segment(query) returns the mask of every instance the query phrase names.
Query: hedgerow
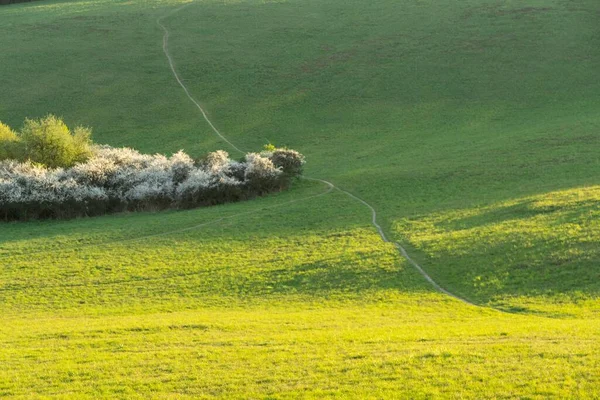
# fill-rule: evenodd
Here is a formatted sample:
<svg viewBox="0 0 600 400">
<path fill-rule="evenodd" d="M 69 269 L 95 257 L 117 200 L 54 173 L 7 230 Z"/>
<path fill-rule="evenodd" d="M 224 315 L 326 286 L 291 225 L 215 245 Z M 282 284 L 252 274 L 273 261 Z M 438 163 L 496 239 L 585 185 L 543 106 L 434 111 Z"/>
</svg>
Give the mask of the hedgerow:
<svg viewBox="0 0 600 400">
<path fill-rule="evenodd" d="M 0 0 L 0 6 L 3 5 L 15 4 L 20 3 L 27 2 L 36 1 L 38 0 Z"/>
<path fill-rule="evenodd" d="M 29 161 L 5 160 L 0 162 L 0 217 L 6 221 L 51 218 L 68 218 L 98 215 L 122 211 L 155 210 L 170 208 L 190 208 L 244 200 L 287 188 L 293 178 L 299 175 L 301 168 L 290 169 L 279 164 L 278 151 L 248 154 L 239 161 L 231 160 L 225 151 L 215 151 L 197 162 L 182 151 L 170 156 L 142 154 L 133 149 L 94 145 L 90 147 L 89 158 L 68 168 L 52 167 Z M 296 152 L 285 150 L 288 164 L 298 166 L 304 164 L 304 157 Z"/>
</svg>

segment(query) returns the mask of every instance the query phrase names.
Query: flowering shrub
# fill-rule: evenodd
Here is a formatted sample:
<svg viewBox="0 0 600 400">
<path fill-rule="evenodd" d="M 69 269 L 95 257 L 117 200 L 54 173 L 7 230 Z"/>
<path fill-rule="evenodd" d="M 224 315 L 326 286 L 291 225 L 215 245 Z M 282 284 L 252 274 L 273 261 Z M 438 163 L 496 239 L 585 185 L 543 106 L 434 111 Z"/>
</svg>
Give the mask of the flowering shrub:
<svg viewBox="0 0 600 400">
<path fill-rule="evenodd" d="M 292 178 L 300 173 L 302 169 L 288 167 L 301 161 L 282 163 L 281 159 L 305 161 L 300 154 L 289 150 L 276 150 L 268 154 L 249 153 L 242 161 L 233 161 L 225 151 L 218 151 L 208 154 L 203 160 L 196 163 L 183 150 L 170 157 L 142 154 L 130 148 L 114 148 L 107 146 L 91 146 L 90 158 L 69 168 L 51 168 L 28 161 L 23 162 L 12 160 L 0 161 L 0 218 L 7 220 L 17 220 L 41 218 L 67 218 L 96 215 L 127 210 L 155 210 L 169 208 L 189 208 L 242 200 L 284 189 L 288 186 Z M 287 154 L 293 152 L 293 156 L 275 156 L 281 151 Z"/>
<path fill-rule="evenodd" d="M 244 175 L 245 180 L 248 181 L 254 191 L 260 192 L 262 191 L 267 192 L 279 189 L 278 186 L 281 182 L 288 183 L 283 179 L 284 175 L 280 168 L 275 167 L 271 159 L 256 153 L 250 153 L 246 155 L 245 160 L 246 167 Z"/>
<path fill-rule="evenodd" d="M 270 158 L 276 167 L 281 168 L 282 172 L 290 177 L 298 176 L 302 174 L 304 163 L 305 165 L 305 159 L 303 155 L 298 152 L 294 150 L 288 149 L 276 149 L 271 152 Z"/>
</svg>

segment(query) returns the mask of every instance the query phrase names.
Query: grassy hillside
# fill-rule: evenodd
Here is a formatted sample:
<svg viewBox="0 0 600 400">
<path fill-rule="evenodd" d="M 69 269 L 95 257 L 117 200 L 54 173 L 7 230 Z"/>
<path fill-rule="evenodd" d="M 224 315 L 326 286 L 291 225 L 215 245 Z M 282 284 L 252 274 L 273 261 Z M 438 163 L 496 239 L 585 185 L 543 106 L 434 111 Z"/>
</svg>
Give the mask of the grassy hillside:
<svg viewBox="0 0 600 400">
<path fill-rule="evenodd" d="M 494 392 L 506 397 L 598 397 L 598 319 L 567 319 L 505 314 L 484 308 L 471 307 L 433 291 L 422 278 L 370 229 L 368 217 L 359 206 L 337 191 L 313 198 L 326 190 L 318 185 L 309 184 L 280 195 L 249 202 L 193 211 L 124 215 L 76 221 L 13 224 L 3 229 L 0 346 L 0 392 L 3 397 L 174 398 L 220 397 L 225 398 L 321 398 L 325 397 L 364 398 L 492 397 Z"/>
<path fill-rule="evenodd" d="M 367 200 L 376 208 L 385 230 L 408 249 L 440 285 L 485 307 L 471 307 L 436 292 L 371 226 L 369 211 L 351 198 L 317 183 L 299 182 L 292 191 L 251 202 L 190 211 L 116 216 L 84 220 L 3 225 L 0 229 L 0 363 L 0 396 L 133 397 L 323 398 L 337 396 L 363 398 L 497 397 L 502 398 L 597 397 L 599 298 L 600 104 L 598 10 L 595 0 L 501 2 L 481 0 L 428 2 L 287 0 L 283 1 L 197 1 L 163 19 L 170 32 L 169 47 L 179 73 L 220 130 L 243 150 L 257 149 L 267 142 L 294 147 L 308 156 L 307 175 L 327 179 Z M 162 50 L 162 31 L 155 21 L 186 2 L 178 1 L 53 0 L 0 8 L 0 45 L 1 76 L 0 120 L 17 127 L 25 117 L 38 117 L 50 112 L 62 115 L 68 123 L 94 126 L 96 141 L 167 154 L 183 148 L 195 154 L 223 148 L 237 154 L 213 133 L 174 79 Z"/>
</svg>

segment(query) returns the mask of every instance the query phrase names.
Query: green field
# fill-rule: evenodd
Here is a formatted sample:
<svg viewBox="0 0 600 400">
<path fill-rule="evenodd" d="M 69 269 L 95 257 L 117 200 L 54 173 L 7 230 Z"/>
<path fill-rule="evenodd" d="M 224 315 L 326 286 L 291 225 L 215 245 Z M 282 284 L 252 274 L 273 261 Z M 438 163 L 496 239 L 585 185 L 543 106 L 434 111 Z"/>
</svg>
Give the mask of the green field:
<svg viewBox="0 0 600 400">
<path fill-rule="evenodd" d="M 175 12 L 185 0 L 49 0 L 0 7 L 0 119 L 17 129 L 26 117 L 61 114 L 68 125 L 90 125 L 96 142 L 169 154 L 181 149 L 196 155 L 221 148 L 240 155 L 213 132 L 174 78 L 164 53 L 159 17 L 169 31 L 169 51 L 184 83 L 225 137 L 244 151 L 258 150 L 268 142 L 299 150 L 307 156 L 306 175 L 327 180 L 371 203 L 388 238 L 399 242 L 440 286 L 477 305 L 470 305 L 436 291 L 372 226 L 370 209 L 346 194 L 315 181 L 300 181 L 289 191 L 247 202 L 187 211 L 128 214 L 77 220 L 1 224 L 0 232 L 0 397 L 31 398 L 594 398 L 600 397 L 600 40 L 600 10 L 596 0 L 450 1 L 347 0 L 195 1 Z"/>
</svg>

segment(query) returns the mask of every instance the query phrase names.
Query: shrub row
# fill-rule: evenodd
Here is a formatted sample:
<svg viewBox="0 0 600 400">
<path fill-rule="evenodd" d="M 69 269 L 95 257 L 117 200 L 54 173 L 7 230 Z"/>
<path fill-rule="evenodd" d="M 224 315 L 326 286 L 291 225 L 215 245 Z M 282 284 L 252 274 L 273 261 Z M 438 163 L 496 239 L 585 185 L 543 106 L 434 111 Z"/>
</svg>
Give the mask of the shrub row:
<svg viewBox="0 0 600 400">
<path fill-rule="evenodd" d="M 35 0 L 0 0 L 0 5 L 6 5 L 20 3 L 26 2 L 37 1 Z"/>
<path fill-rule="evenodd" d="M 273 149 L 259 153 L 249 153 L 239 161 L 231 160 L 225 151 L 215 151 L 197 162 L 181 151 L 168 158 L 162 155 L 147 155 L 128 148 L 114 148 L 107 146 L 91 146 L 91 155 L 87 161 L 77 163 L 69 168 L 53 168 L 27 161 L 5 160 L 0 162 L 0 218 L 6 221 L 18 220 L 90 216 L 123 211 L 156 210 L 171 208 L 190 208 L 243 200 L 287 188 L 292 179 L 302 173 L 304 158 L 299 152 L 287 149 Z"/>
</svg>

